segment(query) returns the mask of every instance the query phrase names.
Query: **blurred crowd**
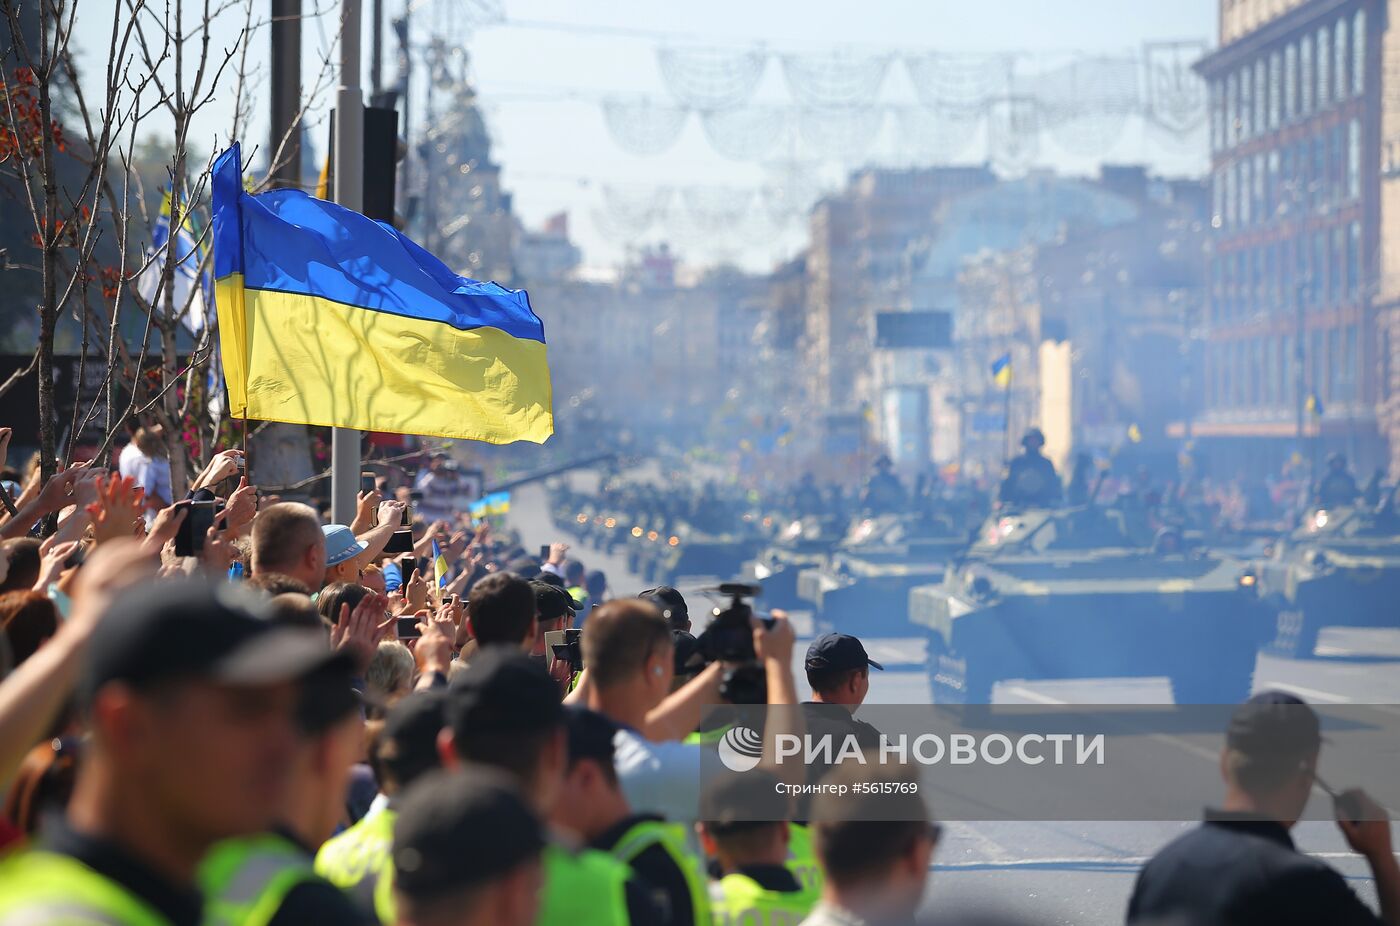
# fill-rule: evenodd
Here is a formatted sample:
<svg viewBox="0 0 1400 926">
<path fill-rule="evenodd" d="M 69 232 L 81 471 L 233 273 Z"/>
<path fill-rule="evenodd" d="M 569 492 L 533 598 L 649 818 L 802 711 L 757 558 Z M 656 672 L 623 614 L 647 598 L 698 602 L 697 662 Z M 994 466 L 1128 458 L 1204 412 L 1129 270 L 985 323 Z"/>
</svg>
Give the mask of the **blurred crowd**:
<svg viewBox="0 0 1400 926">
<path fill-rule="evenodd" d="M 602 572 L 588 570 L 562 542 L 529 549 L 507 531 L 466 513 L 445 457 L 427 458 L 414 482 L 365 481 L 351 524 L 330 523 L 316 507 L 258 491 L 238 449 L 218 452 L 188 486 L 177 486 L 154 436 L 139 430 L 113 466 L 73 465 L 51 477 L 8 470 L 0 519 L 0 776 L 0 923 L 241 924 L 696 924 L 866 924 L 911 922 L 919 912 L 941 831 L 901 770 L 871 764 L 817 768 L 775 761 L 775 738 L 815 725 L 873 743 L 879 732 L 855 718 L 877 665 L 857 638 L 832 633 L 815 639 L 803 658 L 805 699 L 794 671 L 795 632 L 783 615 L 746 619 L 722 641 L 693 622 L 683 594 L 665 586 L 614 597 Z M 1375 922 L 1336 872 L 1292 851 L 1289 795 L 1307 791 L 1320 742 L 1302 735 L 1283 779 L 1251 772 L 1247 722 L 1225 764 L 1228 815 L 1207 819 L 1200 847 L 1171 847 L 1145 871 L 1129 917 L 1140 922 Z M 769 705 L 751 772 L 701 778 L 701 754 L 728 731 L 711 710 L 723 702 Z M 1386 824 L 1368 803 L 1343 832 L 1372 865 L 1386 922 L 1400 923 L 1400 890 Z M 1235 865 L 1239 888 L 1276 913 L 1266 920 L 1239 916 L 1231 898 L 1201 892 L 1190 867 L 1208 857 L 1217 882 Z M 761 816 L 776 792 L 818 782 L 840 785 Z M 11 434 L 0 428 L 0 465 Z"/>
</svg>

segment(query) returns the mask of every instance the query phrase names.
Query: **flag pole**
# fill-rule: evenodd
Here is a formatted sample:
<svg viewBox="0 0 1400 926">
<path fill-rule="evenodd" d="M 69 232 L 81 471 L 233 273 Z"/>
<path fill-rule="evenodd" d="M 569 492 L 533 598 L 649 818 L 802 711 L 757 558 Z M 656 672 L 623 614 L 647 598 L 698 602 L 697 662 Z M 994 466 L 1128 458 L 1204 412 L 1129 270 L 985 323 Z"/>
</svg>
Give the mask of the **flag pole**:
<svg viewBox="0 0 1400 926">
<path fill-rule="evenodd" d="M 334 201 L 356 212 L 363 210 L 363 105 L 360 81 L 361 59 L 361 0 L 342 0 L 339 68 L 334 145 L 335 158 Z M 354 429 L 335 427 L 332 432 L 331 482 L 332 520 L 340 524 L 350 524 L 354 518 L 362 435 Z M 342 401 L 354 401 L 352 396 L 343 396 Z"/>
</svg>

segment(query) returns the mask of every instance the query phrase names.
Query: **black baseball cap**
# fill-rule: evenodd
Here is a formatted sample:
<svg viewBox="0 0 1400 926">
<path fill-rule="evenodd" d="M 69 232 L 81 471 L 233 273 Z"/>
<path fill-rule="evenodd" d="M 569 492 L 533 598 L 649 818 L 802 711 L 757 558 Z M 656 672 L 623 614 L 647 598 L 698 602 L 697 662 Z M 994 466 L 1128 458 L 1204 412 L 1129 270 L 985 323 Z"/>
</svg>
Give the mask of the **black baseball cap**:
<svg viewBox="0 0 1400 926">
<path fill-rule="evenodd" d="M 663 616 L 674 626 L 689 622 L 689 616 L 686 601 L 679 591 L 673 587 L 667 586 L 661 586 L 640 592 L 637 597 L 652 602 L 661 610 Z"/>
<path fill-rule="evenodd" d="M 400 787 L 405 787 L 424 774 L 438 767 L 440 762 L 437 746 L 438 735 L 445 726 L 446 693 L 442 690 L 426 690 L 412 693 L 393 706 L 386 716 L 376 746 L 375 758 L 393 777 Z"/>
<path fill-rule="evenodd" d="M 325 672 L 333 679 L 337 671 L 345 672 L 348 690 L 349 658 L 332 651 L 321 631 L 280 624 L 272 620 L 268 599 L 254 592 L 229 583 L 215 583 L 199 578 L 183 578 L 155 583 L 142 583 L 117 596 L 93 632 L 79 686 L 80 699 L 86 704 L 105 683 L 120 681 L 139 688 L 174 679 L 189 678 L 232 684 L 259 685 L 298 679 Z"/>
<path fill-rule="evenodd" d="M 1231 717 L 1226 734 L 1227 747 L 1250 756 L 1281 759 L 1305 758 L 1317 752 L 1324 740 L 1321 735 L 1319 719 L 1312 707 L 1296 696 L 1283 691 L 1271 690 L 1257 693 L 1236 708 Z"/>
<path fill-rule="evenodd" d="M 496 645 L 487 647 L 472 659 L 467 668 L 451 680 L 447 691 L 446 720 L 458 741 L 466 742 L 475 734 L 532 733 L 558 728 L 564 724 L 564 710 L 560 700 L 560 687 L 549 675 L 543 661 L 532 659 L 513 647 Z"/>
<path fill-rule="evenodd" d="M 609 768 L 613 767 L 615 758 L 614 739 L 619 727 L 607 717 L 595 711 L 582 707 L 572 706 L 565 709 L 568 757 L 570 763 L 585 759 L 592 759 Z"/>
<path fill-rule="evenodd" d="M 815 639 L 810 645 L 806 654 L 805 667 L 811 669 L 842 671 L 861 669 L 868 667 L 883 670 L 883 665 L 869 658 L 860 640 L 854 636 L 838 633 L 827 633 Z"/>
<path fill-rule="evenodd" d="M 544 827 L 507 776 L 497 770 L 476 766 L 467 771 L 434 771 L 415 782 L 403 796 L 393 828 L 394 888 L 409 899 L 430 902 L 491 881 L 538 857 L 545 845 Z"/>
<path fill-rule="evenodd" d="M 541 569 L 539 575 L 530 581 L 546 584 L 561 589 L 566 589 L 564 578 L 553 572 Z"/>
<path fill-rule="evenodd" d="M 546 623 L 570 616 L 574 613 L 575 605 L 573 599 L 564 588 L 538 580 L 534 580 L 530 583 L 535 596 L 538 622 Z"/>
</svg>

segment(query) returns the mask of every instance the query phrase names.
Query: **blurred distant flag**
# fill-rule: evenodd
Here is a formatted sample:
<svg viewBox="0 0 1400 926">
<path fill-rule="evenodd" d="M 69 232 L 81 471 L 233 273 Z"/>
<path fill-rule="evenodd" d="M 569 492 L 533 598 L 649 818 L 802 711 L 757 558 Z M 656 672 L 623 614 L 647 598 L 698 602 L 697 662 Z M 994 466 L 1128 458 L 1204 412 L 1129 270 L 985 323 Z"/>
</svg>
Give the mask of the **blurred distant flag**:
<svg viewBox="0 0 1400 926">
<path fill-rule="evenodd" d="M 392 227 L 292 188 L 248 195 L 241 184 L 241 150 L 236 143 L 216 160 L 212 184 L 215 273 L 221 346 L 232 416 L 383 432 L 472 439 L 501 443 L 523 440 L 543 443 L 553 432 L 552 400 L 543 329 L 524 292 L 463 278 Z"/>
<path fill-rule="evenodd" d="M 469 504 L 469 513 L 474 520 L 482 520 L 488 516 L 488 508 L 485 498 Z"/>
<path fill-rule="evenodd" d="M 201 241 L 202 232 L 191 210 L 187 210 L 176 233 L 174 248 L 175 266 L 172 275 L 173 306 L 181 322 L 196 336 L 205 328 L 213 307 L 213 290 L 209 272 L 202 267 L 208 242 Z M 168 255 L 173 210 L 171 192 L 168 186 L 163 194 L 159 213 L 152 228 L 152 243 L 145 256 L 145 266 L 138 278 L 138 292 L 147 303 L 157 307 L 164 304 L 164 294 L 160 286 Z"/>
<path fill-rule="evenodd" d="M 510 509 L 511 496 L 509 492 L 497 492 L 486 495 L 483 500 L 485 504 L 486 510 L 489 515 L 501 515 L 509 513 Z"/>
<path fill-rule="evenodd" d="M 991 365 L 991 371 L 994 382 L 1003 389 L 1010 387 L 1012 375 L 1011 354 L 1007 352 L 995 359 Z"/>
<path fill-rule="evenodd" d="M 445 556 L 441 550 L 437 540 L 433 539 L 431 543 L 433 559 L 434 574 L 438 588 L 446 588 L 448 581 L 449 567 Z"/>
<path fill-rule="evenodd" d="M 1143 437 L 1141 429 L 1137 423 L 1133 423 L 1128 426 L 1127 435 L 1131 443 L 1141 443 Z"/>
<path fill-rule="evenodd" d="M 1309 414 L 1319 418 L 1323 416 L 1324 412 L 1324 407 L 1321 399 L 1318 393 L 1314 390 L 1309 393 L 1306 400 L 1306 409 Z"/>
</svg>

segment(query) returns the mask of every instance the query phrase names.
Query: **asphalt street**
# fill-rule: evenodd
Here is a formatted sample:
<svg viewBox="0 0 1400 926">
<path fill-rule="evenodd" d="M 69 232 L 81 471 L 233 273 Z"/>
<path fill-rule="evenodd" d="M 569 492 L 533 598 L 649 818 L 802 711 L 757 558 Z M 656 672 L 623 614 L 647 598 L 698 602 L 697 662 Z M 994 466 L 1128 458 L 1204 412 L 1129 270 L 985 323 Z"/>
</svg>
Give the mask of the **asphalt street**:
<svg viewBox="0 0 1400 926">
<path fill-rule="evenodd" d="M 926 903 L 931 910 L 972 907 L 1005 911 L 1016 922 L 1043 924 L 1121 924 L 1136 873 L 1146 858 L 1192 823 L 1096 822 L 950 822 L 936 856 Z M 1297 660 L 1260 656 L 1255 673 L 1255 689 L 1284 688 L 1315 704 L 1400 704 L 1400 631 L 1337 629 L 1324 631 L 1319 643 L 1320 658 Z M 999 683 L 992 699 L 999 704 L 1170 704 L 1173 697 L 1167 679 L 1088 679 L 1068 681 Z M 930 689 L 922 668 L 926 645 L 920 636 L 864 639 L 870 657 L 888 667 L 885 672 L 873 672 L 869 703 L 930 704 Z M 1337 867 L 1374 908 L 1375 894 L 1362 858 L 1350 852 L 1335 825 L 1304 821 L 1292 833 L 1298 846 Z M 527 548 L 556 538 L 541 485 L 522 487 L 513 494 L 509 523 L 520 531 Z M 632 595 L 645 586 L 626 571 L 624 558 L 590 549 L 573 550 L 588 567 L 606 571 L 612 596 Z M 796 612 L 792 617 L 799 633 L 795 670 L 801 687 L 803 679 L 800 662 L 811 636 L 811 616 Z M 703 613 L 704 596 L 690 586 L 683 586 L 694 619 Z"/>
</svg>

